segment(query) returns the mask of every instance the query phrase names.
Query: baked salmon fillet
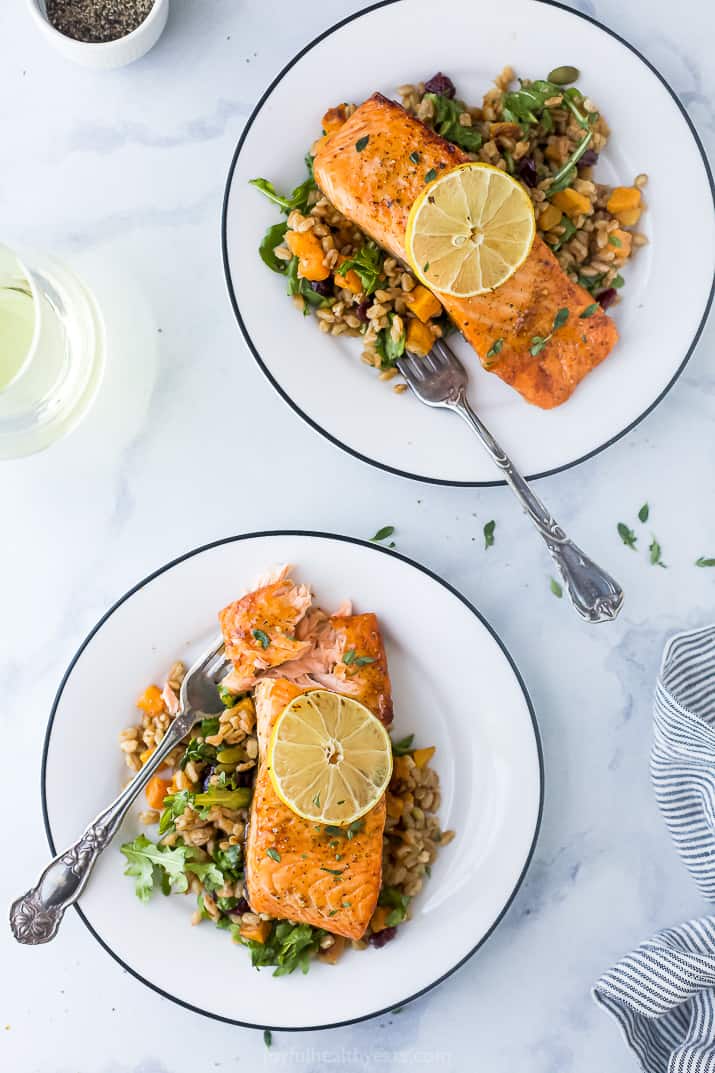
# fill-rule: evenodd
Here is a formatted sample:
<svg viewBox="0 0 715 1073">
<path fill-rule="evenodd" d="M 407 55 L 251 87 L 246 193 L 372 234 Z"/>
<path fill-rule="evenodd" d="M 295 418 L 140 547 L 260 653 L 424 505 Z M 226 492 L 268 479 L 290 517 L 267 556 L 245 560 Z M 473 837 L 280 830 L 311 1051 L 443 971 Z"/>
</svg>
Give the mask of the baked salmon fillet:
<svg viewBox="0 0 715 1073">
<path fill-rule="evenodd" d="M 507 281 L 491 292 L 470 298 L 457 298 L 435 293 L 447 313 L 487 367 L 533 404 L 548 410 L 565 402 L 588 372 L 606 358 L 618 339 L 615 323 L 600 309 L 588 318 L 579 317 L 594 301 L 590 293 L 569 279 L 546 244 L 537 236 L 527 260 Z M 425 185 L 425 176 L 432 171 L 438 173 L 468 160 L 466 154 L 407 113 L 400 105 L 377 93 L 357 108 L 342 126 L 319 141 L 314 158 L 314 176 L 322 192 L 338 210 L 395 257 L 406 263 L 405 234 L 410 208 Z M 536 356 L 530 353 L 534 337 L 547 337 L 551 333 L 557 312 L 566 307 L 570 316 Z M 487 351 L 501 338 L 502 347 L 494 364 L 486 362 Z"/>
<path fill-rule="evenodd" d="M 361 938 L 374 912 L 381 885 L 385 797 L 364 817 L 364 826 L 350 839 L 340 836 L 337 848 L 335 834 L 294 814 L 278 797 L 272 783 L 266 757 L 272 728 L 285 707 L 296 696 L 312 688 L 281 677 L 265 677 L 257 683 L 254 693 L 259 749 L 259 765 L 252 800 L 245 859 L 248 900 L 254 912 L 312 925 L 349 939 Z M 324 644 L 331 650 L 337 692 L 349 693 L 370 708 L 386 726 L 392 719 L 391 691 L 383 644 L 375 614 L 331 616 L 321 623 Z M 342 659 L 351 652 L 375 661 L 356 666 L 350 656 L 346 665 Z"/>
</svg>

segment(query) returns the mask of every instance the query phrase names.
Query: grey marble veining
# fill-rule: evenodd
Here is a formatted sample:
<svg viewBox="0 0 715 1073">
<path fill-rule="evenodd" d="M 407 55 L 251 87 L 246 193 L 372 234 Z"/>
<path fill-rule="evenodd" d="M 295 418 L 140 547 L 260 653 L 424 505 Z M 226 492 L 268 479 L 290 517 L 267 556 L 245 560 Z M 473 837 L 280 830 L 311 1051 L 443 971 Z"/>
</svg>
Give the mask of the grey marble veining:
<svg viewBox="0 0 715 1073">
<path fill-rule="evenodd" d="M 500 928 L 479 954 L 441 987 L 395 1016 L 327 1033 L 277 1034 L 268 1053 L 260 1034 L 200 1019 L 145 989 L 111 960 L 70 913 L 58 942 L 37 950 L 19 948 L 0 930 L 0 1067 L 18 1073 L 207 1073 L 262 1068 L 314 1071 L 328 1063 L 346 1072 L 427 1068 L 498 1073 L 628 1073 L 636 1067 L 609 1020 L 590 1003 L 589 988 L 603 968 L 653 930 L 703 910 L 658 815 L 648 780 L 652 688 L 664 640 L 672 631 L 708 621 L 715 613 L 715 573 L 692 568 L 697 555 L 715 555 L 713 326 L 711 322 L 678 385 L 646 421 L 606 453 L 544 483 L 543 494 L 566 528 L 623 581 L 629 597 L 617 623 L 596 629 L 579 622 L 548 590 L 549 563 L 503 489 L 459 490 L 406 483 L 332 449 L 288 410 L 264 379 L 244 347 L 226 297 L 218 244 L 224 176 L 244 120 L 274 73 L 327 24 L 362 5 L 351 0 L 296 6 L 280 0 L 174 0 L 166 35 L 145 61 L 103 79 L 71 66 L 45 47 L 20 4 L 3 4 L 0 15 L 3 166 L 0 172 L 0 220 L 4 234 L 77 258 L 100 287 L 122 279 L 134 347 L 124 345 L 126 367 L 113 372 L 113 406 L 105 402 L 76 434 L 47 453 L 0 467 L 2 519 L 0 542 L 0 719 L 6 804 L 0 887 L 6 905 L 46 859 L 38 791 L 41 746 L 47 713 L 63 670 L 84 635 L 108 606 L 141 576 L 192 546 L 241 530 L 277 527 L 316 528 L 368 537 L 380 524 L 395 523 L 400 550 L 428 564 L 471 598 L 500 633 L 523 673 L 539 716 L 548 775 L 542 835 L 527 879 Z M 572 7 L 603 20 L 642 50 L 673 84 L 711 151 L 715 142 L 712 6 L 704 0 L 684 0 L 676 9 L 664 0 L 577 0 Z M 265 426 L 280 430 L 286 450 L 269 452 L 245 472 L 240 496 L 200 485 L 215 464 L 226 397 L 245 441 L 260 444 Z M 615 522 L 631 518 L 645 499 L 669 569 L 657 570 L 617 542 Z M 286 451 L 351 495 L 326 498 L 283 482 L 280 503 L 264 491 L 283 477 Z M 496 518 L 496 546 L 483 552 L 482 525 Z M 178 510 L 188 483 L 197 488 L 192 512 Z"/>
</svg>

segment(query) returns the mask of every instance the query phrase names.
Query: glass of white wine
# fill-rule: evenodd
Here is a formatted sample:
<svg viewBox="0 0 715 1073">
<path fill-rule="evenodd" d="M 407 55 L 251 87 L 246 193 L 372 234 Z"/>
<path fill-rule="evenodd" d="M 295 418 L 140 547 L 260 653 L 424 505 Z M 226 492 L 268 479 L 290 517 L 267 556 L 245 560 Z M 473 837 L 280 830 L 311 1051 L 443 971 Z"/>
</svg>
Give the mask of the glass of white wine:
<svg viewBox="0 0 715 1073">
<path fill-rule="evenodd" d="M 0 460 L 20 457 L 42 450 L 73 429 L 90 408 L 102 380 L 105 352 L 104 327 L 100 311 L 90 291 L 69 268 L 43 254 L 20 254 L 0 243 Z"/>
</svg>

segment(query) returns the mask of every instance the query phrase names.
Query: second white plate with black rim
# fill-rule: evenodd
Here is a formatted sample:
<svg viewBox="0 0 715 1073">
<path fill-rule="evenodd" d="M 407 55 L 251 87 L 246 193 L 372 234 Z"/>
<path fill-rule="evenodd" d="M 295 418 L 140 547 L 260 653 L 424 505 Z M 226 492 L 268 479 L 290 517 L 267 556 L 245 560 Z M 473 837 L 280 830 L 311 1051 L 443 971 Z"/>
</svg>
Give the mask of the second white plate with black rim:
<svg viewBox="0 0 715 1073">
<path fill-rule="evenodd" d="M 349 951 L 336 966 L 315 963 L 308 974 L 274 978 L 271 969 L 253 970 L 248 953 L 207 922 L 192 928 L 193 899 L 156 894 L 147 906 L 137 900 L 118 845 L 141 832 L 137 805 L 99 862 L 80 903 L 79 913 L 92 934 L 118 962 L 144 984 L 191 1010 L 237 1024 L 293 1030 L 330 1027 L 370 1017 L 404 1003 L 436 985 L 470 957 L 496 927 L 521 883 L 535 844 L 544 797 L 541 752 L 533 708 L 515 665 L 497 635 L 466 600 L 428 570 L 395 553 L 350 538 L 314 533 L 285 532 L 242 535 L 201 548 L 161 568 L 122 598 L 95 627 L 73 659 L 56 698 L 46 735 L 42 787 L 46 830 L 53 853 L 72 843 L 93 816 L 117 793 L 126 772 L 118 746 L 119 731 L 136 720 L 135 699 L 148 684 L 161 679 L 175 659 L 191 660 L 217 631 L 216 613 L 274 562 L 295 562 L 296 576 L 312 585 L 322 606 L 333 607 L 349 595 L 357 609 L 378 612 L 385 638 L 395 704 L 395 735 L 414 733 L 418 742 L 437 745 L 434 763 L 442 782 L 441 825 L 456 830 L 455 840 L 442 849 L 422 893 L 413 902 L 413 918 L 381 950 Z"/>
<path fill-rule="evenodd" d="M 359 361 L 359 341 L 322 335 L 310 318 L 301 318 L 285 294 L 285 281 L 260 262 L 257 248 L 266 228 L 280 219 L 275 210 L 248 182 L 259 175 L 271 179 L 279 189 L 290 189 L 306 176 L 302 157 L 320 132 L 320 118 L 327 107 L 343 100 L 361 101 L 377 89 L 394 98 L 398 84 L 422 80 L 439 70 L 449 73 L 465 101 L 478 102 L 498 70 L 509 63 L 524 77 L 541 77 L 565 62 L 581 69 L 580 87 L 598 103 L 613 132 L 597 166 L 597 180 L 629 184 L 641 171 L 650 175 L 642 227 L 651 242 L 626 269 L 622 303 L 613 311 L 621 338 L 612 355 L 586 378 L 566 405 L 548 412 L 530 406 L 496 377 L 483 371 L 469 345 L 456 336 L 455 347 L 471 372 L 471 400 L 523 472 L 536 476 L 563 470 L 606 448 L 640 421 L 673 385 L 698 340 L 712 297 L 715 240 L 712 180 L 701 145 L 687 114 L 661 75 L 629 44 L 591 18 L 546 0 L 505 0 L 492 6 L 461 0 L 387 0 L 338 24 L 309 45 L 280 73 L 256 107 L 238 143 L 228 178 L 223 215 L 224 262 L 231 301 L 248 345 L 272 384 L 298 413 L 335 444 L 373 464 L 399 474 L 436 483 L 483 485 L 497 483 L 492 463 L 454 416 L 429 410 L 409 396 L 397 396 Z M 684 241 L 680 205 L 697 225 L 697 241 Z"/>
</svg>

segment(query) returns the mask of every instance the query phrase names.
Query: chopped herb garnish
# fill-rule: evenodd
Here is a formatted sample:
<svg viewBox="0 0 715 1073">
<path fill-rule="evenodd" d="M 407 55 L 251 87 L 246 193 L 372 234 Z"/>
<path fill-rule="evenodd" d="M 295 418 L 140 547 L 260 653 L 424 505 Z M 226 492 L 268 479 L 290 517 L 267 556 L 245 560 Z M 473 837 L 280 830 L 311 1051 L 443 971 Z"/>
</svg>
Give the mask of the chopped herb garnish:
<svg viewBox="0 0 715 1073">
<path fill-rule="evenodd" d="M 621 275 L 617 274 L 611 282 L 611 286 L 617 289 L 623 288 L 625 281 Z"/>
<path fill-rule="evenodd" d="M 269 1049 L 272 1045 L 272 1033 L 270 1029 L 264 1029 L 263 1036 L 265 1047 Z"/>
<path fill-rule="evenodd" d="M 269 847 L 266 852 L 268 856 L 272 858 L 274 861 L 279 862 L 281 861 L 281 856 L 279 852 L 273 847 Z"/>
<path fill-rule="evenodd" d="M 418 151 L 413 151 L 409 156 L 410 161 L 414 163 L 415 165 L 419 163 L 420 159 L 420 155 Z"/>
<path fill-rule="evenodd" d="M 374 536 L 370 538 L 370 542 L 379 542 L 384 540 L 393 535 L 395 531 L 395 526 L 389 525 L 381 528 L 376 532 Z"/>
<path fill-rule="evenodd" d="M 616 247 L 622 247 L 622 241 L 616 235 L 612 234 L 608 238 L 608 243 Z"/>
<path fill-rule="evenodd" d="M 497 338 L 489 349 L 486 354 L 486 359 L 489 359 L 498 355 L 501 351 L 503 347 L 504 342 L 503 338 Z"/>
<path fill-rule="evenodd" d="M 617 525 L 617 531 L 623 542 L 626 546 L 634 549 L 637 542 L 637 538 L 634 532 L 625 523 L 619 522 Z"/>
<path fill-rule="evenodd" d="M 496 520 L 491 520 L 484 525 L 483 530 L 484 539 L 485 545 L 484 543 L 485 550 L 494 545 L 494 535 L 496 523 Z"/>
<path fill-rule="evenodd" d="M 392 751 L 394 756 L 402 756 L 408 754 L 413 749 L 414 735 L 413 733 L 396 742 L 392 742 Z"/>
<path fill-rule="evenodd" d="M 551 331 L 546 337 L 536 336 L 532 337 L 530 350 L 531 356 L 536 356 L 541 352 L 557 330 L 558 330 L 567 322 L 569 315 L 569 311 L 567 307 L 563 307 L 558 310 L 553 322 Z"/>
<path fill-rule="evenodd" d="M 563 589 L 559 582 L 551 576 L 550 581 L 550 589 L 553 594 L 558 598 L 562 598 L 563 594 Z"/>
<path fill-rule="evenodd" d="M 339 911 L 339 909 L 333 909 L 328 912 L 329 917 L 332 917 L 336 915 Z"/>
<path fill-rule="evenodd" d="M 320 806 L 320 792 L 316 793 L 312 799 L 312 803 L 314 807 L 319 808 Z"/>
<path fill-rule="evenodd" d="M 701 556 L 695 562 L 696 567 L 715 567 L 715 558 L 710 558 Z"/>
<path fill-rule="evenodd" d="M 647 522 L 649 515 L 649 505 L 646 501 L 643 505 L 638 512 L 638 517 L 641 523 Z"/>
<path fill-rule="evenodd" d="M 423 267 L 423 271 L 425 272 L 428 271 L 428 270 L 430 266 L 430 262 L 426 262 Z"/>
<path fill-rule="evenodd" d="M 351 904 L 353 904 L 349 901 L 343 901 L 341 904 L 343 908 L 351 908 Z"/>
<path fill-rule="evenodd" d="M 430 168 L 426 173 L 424 178 L 426 183 L 430 183 L 436 178 L 437 174 L 436 170 L 434 168 Z"/>
<path fill-rule="evenodd" d="M 365 135 L 358 140 L 355 144 L 356 152 L 362 152 L 368 144 L 369 140 L 369 135 Z"/>
<path fill-rule="evenodd" d="M 263 630 L 257 629 L 253 629 L 252 632 L 253 637 L 258 641 L 264 650 L 268 648 L 271 642 L 269 637 Z"/>
<path fill-rule="evenodd" d="M 367 656 L 357 656 L 355 650 L 356 649 L 350 649 L 344 654 L 342 662 L 348 665 L 354 664 L 356 667 L 367 665 L 376 662 L 376 658 Z"/>
<path fill-rule="evenodd" d="M 589 318 L 599 311 L 599 303 L 596 302 L 591 304 L 579 315 L 580 319 L 584 319 Z"/>
<path fill-rule="evenodd" d="M 666 564 L 663 562 L 661 557 L 662 553 L 661 547 L 655 536 L 653 536 L 649 547 L 649 560 L 652 565 L 658 565 L 666 569 Z"/>
<path fill-rule="evenodd" d="M 325 871 L 335 876 L 341 876 L 345 870 L 340 870 L 332 869 L 322 866 L 321 865 L 321 870 Z"/>
</svg>

